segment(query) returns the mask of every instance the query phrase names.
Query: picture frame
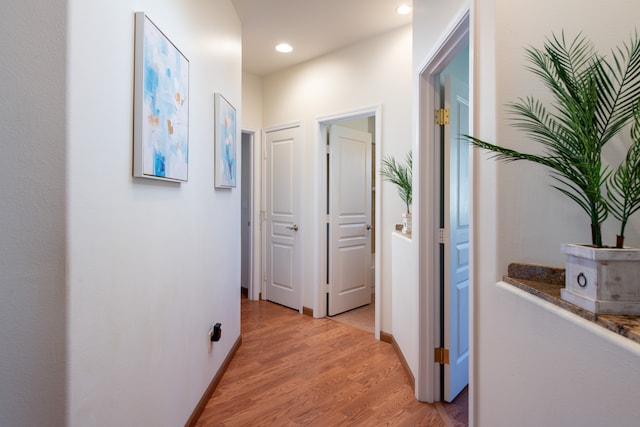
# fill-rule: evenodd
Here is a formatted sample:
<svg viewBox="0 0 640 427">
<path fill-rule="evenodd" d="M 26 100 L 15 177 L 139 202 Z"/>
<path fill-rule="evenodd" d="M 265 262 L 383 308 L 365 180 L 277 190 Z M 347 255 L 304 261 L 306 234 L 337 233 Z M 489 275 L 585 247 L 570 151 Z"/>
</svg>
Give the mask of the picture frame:
<svg viewBox="0 0 640 427">
<path fill-rule="evenodd" d="M 237 134 L 236 109 L 219 93 L 215 93 L 214 97 L 215 133 L 214 140 L 215 150 L 215 177 L 214 182 L 216 188 L 232 188 L 236 187 L 237 164 Z"/>
<path fill-rule="evenodd" d="M 187 58 L 155 24 L 144 12 L 135 12 L 134 92 L 134 133 L 133 176 L 183 183 L 188 181 L 189 130 L 189 62 Z"/>
</svg>

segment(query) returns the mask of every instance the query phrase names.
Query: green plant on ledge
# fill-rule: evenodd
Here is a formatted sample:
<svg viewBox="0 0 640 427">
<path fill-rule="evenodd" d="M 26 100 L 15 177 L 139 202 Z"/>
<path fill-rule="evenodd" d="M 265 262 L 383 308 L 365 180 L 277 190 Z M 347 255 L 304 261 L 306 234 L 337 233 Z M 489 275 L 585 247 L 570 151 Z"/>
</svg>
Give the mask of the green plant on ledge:
<svg viewBox="0 0 640 427">
<path fill-rule="evenodd" d="M 640 42 L 636 33 L 629 43 L 612 50 L 610 60 L 596 52 L 591 42 L 581 35 L 568 43 L 563 34 L 546 40 L 543 49 L 527 48 L 526 55 L 531 65 L 527 68 L 540 78 L 554 98 L 550 108 L 531 96 L 507 105 L 515 127 L 524 131 L 534 141 L 545 148 L 541 155 L 523 153 L 487 142 L 472 136 L 464 135 L 471 144 L 492 152 L 494 158 L 505 161 L 528 160 L 551 168 L 551 175 L 559 184 L 553 186 L 580 206 L 589 216 L 591 223 L 592 246 L 602 247 L 601 225 L 611 212 L 623 223 L 616 246 L 623 247 L 624 227 L 629 216 L 640 208 L 640 115 L 638 104 L 640 97 Z M 632 143 L 626 159 L 614 173 L 601 159 L 604 145 L 635 118 L 635 124 L 632 128 Z"/>
<path fill-rule="evenodd" d="M 412 201 L 412 153 L 410 150 L 406 157 L 406 163 L 404 164 L 397 162 L 395 158 L 391 156 L 386 156 L 383 160 L 383 166 L 380 173 L 386 181 L 390 182 L 396 185 L 400 197 L 406 206 L 406 214 L 410 213 L 410 208 Z"/>
<path fill-rule="evenodd" d="M 631 130 L 631 138 L 633 143 L 627 153 L 625 161 L 621 163 L 616 171 L 606 183 L 609 210 L 620 223 L 620 231 L 617 236 L 616 243 L 616 248 L 622 248 L 624 244 L 624 233 L 627 222 L 630 216 L 640 209 L 640 103 L 638 108 L 636 108 L 634 119 L 634 124 Z"/>
</svg>

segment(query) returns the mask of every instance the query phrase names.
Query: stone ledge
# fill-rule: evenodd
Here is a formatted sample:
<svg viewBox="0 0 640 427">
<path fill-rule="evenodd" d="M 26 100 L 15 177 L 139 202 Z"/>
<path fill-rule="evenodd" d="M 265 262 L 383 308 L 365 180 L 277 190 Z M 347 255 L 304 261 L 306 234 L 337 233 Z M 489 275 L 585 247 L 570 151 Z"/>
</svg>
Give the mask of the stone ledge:
<svg viewBox="0 0 640 427">
<path fill-rule="evenodd" d="M 412 233 L 410 229 L 407 233 L 403 233 L 402 230 L 402 225 L 400 224 L 396 224 L 395 230 L 394 233 L 404 237 L 410 240 L 412 239 Z"/>
<path fill-rule="evenodd" d="M 565 269 L 561 268 L 521 263 L 511 263 L 508 268 L 507 276 L 503 278 L 505 282 L 553 304 L 622 336 L 640 344 L 640 316 L 604 315 L 598 315 L 577 306 L 561 299 L 560 294 L 565 282 Z"/>
</svg>

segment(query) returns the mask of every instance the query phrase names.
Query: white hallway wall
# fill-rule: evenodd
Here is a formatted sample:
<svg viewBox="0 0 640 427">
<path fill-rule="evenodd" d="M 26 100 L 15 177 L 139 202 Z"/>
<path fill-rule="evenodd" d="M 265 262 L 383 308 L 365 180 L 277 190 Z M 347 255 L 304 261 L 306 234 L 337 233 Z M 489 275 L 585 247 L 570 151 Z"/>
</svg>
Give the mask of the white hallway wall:
<svg viewBox="0 0 640 427">
<path fill-rule="evenodd" d="M 67 207 L 68 303 L 69 425 L 146 425 L 183 426 L 239 335 L 240 225 L 240 191 L 213 189 L 214 92 L 220 92 L 241 111 L 241 49 L 240 22 L 229 0 L 142 0 L 94 1 L 70 0 L 69 10 Z M 189 183 L 178 184 L 131 178 L 134 11 L 145 11 L 190 60 Z M 223 338 L 208 355 L 207 334 L 211 322 L 223 323 Z"/>
<path fill-rule="evenodd" d="M 243 118 L 242 129 L 251 129 L 259 132 L 262 126 L 262 85 L 263 87 L 262 78 L 249 73 L 243 72 L 242 77 L 242 103 L 243 109 L 242 114 Z"/>
<path fill-rule="evenodd" d="M 305 230 L 317 229 L 320 223 L 322 206 L 320 198 L 315 196 L 322 187 L 319 181 L 321 163 L 317 138 L 317 118 L 382 105 L 382 136 L 380 142 L 383 156 L 390 155 L 403 158 L 411 146 L 411 76 L 411 27 L 408 26 L 348 47 L 264 78 L 262 95 L 263 115 L 262 119 L 264 128 L 298 122 L 302 122 L 304 137 L 302 186 L 304 197 L 301 225 Z M 376 230 L 382 236 L 382 245 L 376 249 L 382 254 L 381 276 L 382 331 L 391 332 L 391 233 L 403 210 L 402 204 L 392 184 L 384 183 L 376 195 L 383 201 L 381 217 Z M 307 307 L 314 307 L 313 285 L 319 282 L 320 275 L 318 268 L 320 243 L 314 239 L 306 239 L 303 248 L 303 304 Z"/>
<path fill-rule="evenodd" d="M 474 283 L 471 405 L 474 425 L 485 426 L 599 425 L 636 425 L 640 411 L 634 400 L 640 390 L 640 346 L 556 309 L 498 283 L 509 262 L 524 261 L 556 265 L 565 264 L 558 249 L 561 242 L 589 240 L 588 225 L 583 213 L 546 185 L 550 182 L 544 169 L 525 164 L 509 165 L 498 164 L 476 154 L 474 182 Z M 546 36 L 564 29 L 570 36 L 584 30 L 602 52 L 628 38 L 636 29 L 640 5 L 634 1 L 618 0 L 605 4 L 572 0 L 558 3 L 548 0 L 532 3 L 503 0 L 474 0 L 472 4 L 472 55 L 474 59 L 474 132 L 477 136 L 525 150 L 527 139 L 509 127 L 505 120 L 504 105 L 520 96 L 545 94 L 533 76 L 525 70 L 523 48 L 529 45 L 540 46 Z M 433 45 L 442 37 L 442 23 L 451 22 L 457 11 L 432 0 L 414 0 L 414 60 L 417 67 L 431 56 Z M 638 217 L 627 234 L 631 245 L 638 245 Z M 613 231 L 611 223 L 604 227 L 608 236 Z M 607 154 L 615 162 L 615 149 Z"/>
<path fill-rule="evenodd" d="M 11 0 L 0 5 L 0 112 L 0 196 L 0 367 L 0 425 L 65 425 L 66 370 L 65 207 L 65 189 L 66 131 L 65 108 L 67 0 L 44 2 Z"/>
</svg>

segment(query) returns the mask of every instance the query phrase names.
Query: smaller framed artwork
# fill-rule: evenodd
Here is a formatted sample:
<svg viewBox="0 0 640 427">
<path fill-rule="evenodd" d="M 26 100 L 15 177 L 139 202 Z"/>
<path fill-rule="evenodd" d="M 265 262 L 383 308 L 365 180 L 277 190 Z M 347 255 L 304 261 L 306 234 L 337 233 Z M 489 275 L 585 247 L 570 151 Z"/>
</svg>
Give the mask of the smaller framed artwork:
<svg viewBox="0 0 640 427">
<path fill-rule="evenodd" d="M 133 176 L 179 182 L 188 182 L 189 130 L 189 62 L 183 54 L 143 12 L 135 12 L 134 100 L 134 133 Z"/>
<path fill-rule="evenodd" d="M 219 93 L 215 93 L 215 187 L 220 188 L 231 188 L 236 187 L 237 145 L 236 140 L 237 136 L 236 127 L 236 109 Z"/>
</svg>

